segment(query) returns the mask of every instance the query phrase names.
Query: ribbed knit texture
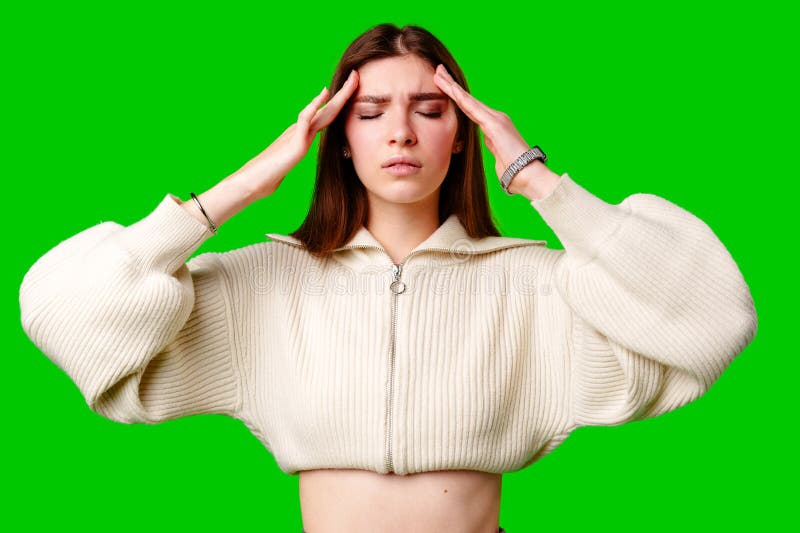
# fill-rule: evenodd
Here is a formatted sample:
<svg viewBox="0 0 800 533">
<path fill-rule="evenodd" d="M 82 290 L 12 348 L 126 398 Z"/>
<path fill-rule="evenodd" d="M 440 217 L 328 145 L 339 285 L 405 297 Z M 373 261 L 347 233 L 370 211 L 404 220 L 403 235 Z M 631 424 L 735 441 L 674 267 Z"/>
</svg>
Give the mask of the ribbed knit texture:
<svg viewBox="0 0 800 533">
<path fill-rule="evenodd" d="M 186 261 L 212 233 L 167 195 L 147 217 L 127 227 L 105 221 L 61 242 L 37 261 L 24 277 L 20 292 L 22 326 L 35 345 L 72 378 L 93 410 L 114 421 L 153 423 L 198 413 L 221 413 L 240 419 L 269 448 L 286 474 L 314 468 L 351 468 L 405 474 L 436 470 L 464 469 L 500 473 L 522 469 L 556 448 L 577 426 L 614 425 L 667 413 L 701 396 L 756 335 L 757 317 L 748 286 L 726 248 L 702 220 L 661 197 L 642 193 L 630 195 L 617 205 L 608 204 L 563 174 L 550 195 L 530 203 L 558 236 L 565 249 L 548 248 L 544 241 L 499 237 L 472 240 L 454 214 L 402 261 L 403 293 L 392 293 L 392 261 L 365 227 L 328 260 L 318 261 L 291 237 L 268 233 L 272 240 L 223 253 L 205 253 Z"/>
</svg>

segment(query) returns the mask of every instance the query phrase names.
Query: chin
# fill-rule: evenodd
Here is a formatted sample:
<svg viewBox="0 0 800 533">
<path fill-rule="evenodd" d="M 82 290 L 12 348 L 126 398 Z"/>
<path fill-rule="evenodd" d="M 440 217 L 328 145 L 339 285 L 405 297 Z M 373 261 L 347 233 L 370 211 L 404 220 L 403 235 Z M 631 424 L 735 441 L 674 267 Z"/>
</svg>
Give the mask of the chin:
<svg viewBox="0 0 800 533">
<path fill-rule="evenodd" d="M 407 179 L 398 180 L 393 183 L 387 184 L 377 189 L 372 189 L 372 193 L 379 197 L 385 201 L 395 203 L 415 203 L 424 200 L 437 192 L 438 186 L 432 188 L 431 184 L 412 181 Z"/>
</svg>

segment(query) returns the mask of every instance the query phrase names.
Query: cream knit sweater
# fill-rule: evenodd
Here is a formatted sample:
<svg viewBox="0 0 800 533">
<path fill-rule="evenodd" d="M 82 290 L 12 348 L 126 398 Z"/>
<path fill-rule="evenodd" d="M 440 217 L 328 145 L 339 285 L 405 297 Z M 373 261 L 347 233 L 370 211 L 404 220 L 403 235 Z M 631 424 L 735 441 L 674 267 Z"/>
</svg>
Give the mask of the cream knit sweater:
<svg viewBox="0 0 800 533">
<path fill-rule="evenodd" d="M 615 425 L 671 411 L 701 396 L 756 335 L 757 317 L 748 286 L 727 249 L 703 221 L 660 196 L 633 193 L 617 205 L 605 203 L 564 174 L 548 197 L 530 202 L 562 242 L 565 250 L 548 248 L 545 241 L 500 237 L 471 240 L 454 214 L 396 267 L 365 227 L 329 260 L 317 261 L 289 236 L 267 234 L 273 239 L 224 253 L 204 253 L 187 260 L 212 234 L 168 193 L 149 215 L 128 227 L 105 221 L 68 238 L 43 255 L 26 273 L 20 288 L 21 324 L 36 346 L 73 379 L 93 411 L 123 423 L 154 423 L 199 413 L 222 413 L 241 420 L 275 457 L 285 474 L 316 468 L 350 468 L 403 474 L 446 469 L 464 469 L 500 473 L 523 469 L 555 448 L 578 426 Z"/>
</svg>

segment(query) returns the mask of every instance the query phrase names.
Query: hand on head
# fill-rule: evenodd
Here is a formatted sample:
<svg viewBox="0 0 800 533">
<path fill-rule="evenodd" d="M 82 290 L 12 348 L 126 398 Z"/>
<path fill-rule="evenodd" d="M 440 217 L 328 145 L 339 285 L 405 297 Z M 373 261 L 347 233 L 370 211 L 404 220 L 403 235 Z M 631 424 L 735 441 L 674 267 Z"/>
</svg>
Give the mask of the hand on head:
<svg viewBox="0 0 800 533">
<path fill-rule="evenodd" d="M 518 157 L 531 148 L 516 129 L 510 117 L 505 113 L 491 108 L 473 96 L 459 85 L 452 77 L 444 66 L 440 64 L 435 68 L 434 83 L 454 101 L 467 117 L 477 124 L 483 132 L 486 145 L 495 158 L 496 162 L 495 167 L 499 180 L 510 164 Z M 513 179 L 508 191 L 515 193 L 521 183 L 517 183 Z"/>
<path fill-rule="evenodd" d="M 291 125 L 268 147 L 238 170 L 234 175 L 238 179 L 243 179 L 249 183 L 257 198 L 267 197 L 274 192 L 288 173 L 307 153 L 317 133 L 331 123 L 343 108 L 358 86 L 358 72 L 353 70 L 339 91 L 320 109 L 320 105 L 329 97 L 329 91 L 326 87 L 299 113 L 297 122 Z"/>
</svg>

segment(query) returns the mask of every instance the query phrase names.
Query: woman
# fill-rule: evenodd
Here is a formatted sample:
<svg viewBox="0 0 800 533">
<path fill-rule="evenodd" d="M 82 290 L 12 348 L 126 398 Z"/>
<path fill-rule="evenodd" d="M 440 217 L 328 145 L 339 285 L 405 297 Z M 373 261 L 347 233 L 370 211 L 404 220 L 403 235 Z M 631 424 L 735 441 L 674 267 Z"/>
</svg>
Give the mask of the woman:
<svg viewBox="0 0 800 533">
<path fill-rule="evenodd" d="M 703 221 L 661 197 L 639 192 L 612 206 L 589 192 L 567 175 L 553 174 L 506 117 L 469 94 L 463 74 L 445 47 L 424 28 L 381 24 L 361 35 L 345 51 L 333 79 L 334 97 L 323 90 L 266 150 L 208 191 L 184 203 L 169 193 L 146 217 L 127 227 L 106 221 L 65 240 L 38 260 L 25 275 L 20 294 L 23 327 L 35 344 L 76 382 L 92 410 L 115 421 L 154 423 L 198 413 L 221 413 L 242 420 L 273 454 L 284 473 L 299 474 L 302 515 L 305 531 L 442 531 L 487 533 L 498 531 L 501 474 L 525 468 L 555 448 L 578 426 L 619 424 L 665 414 L 701 396 L 756 334 L 757 316 L 747 284 L 727 250 Z M 275 192 L 286 174 L 304 157 L 318 131 L 322 131 L 314 196 L 306 221 L 291 235 L 268 234 L 273 241 L 187 259 L 230 218 L 250 204 Z M 501 237 L 491 221 L 477 127 L 496 160 L 495 171 L 507 193 L 524 195 L 562 241 L 565 250 L 548 248 L 544 241 Z"/>
</svg>

